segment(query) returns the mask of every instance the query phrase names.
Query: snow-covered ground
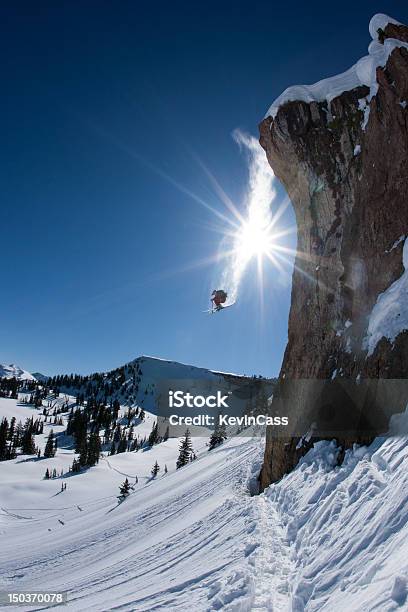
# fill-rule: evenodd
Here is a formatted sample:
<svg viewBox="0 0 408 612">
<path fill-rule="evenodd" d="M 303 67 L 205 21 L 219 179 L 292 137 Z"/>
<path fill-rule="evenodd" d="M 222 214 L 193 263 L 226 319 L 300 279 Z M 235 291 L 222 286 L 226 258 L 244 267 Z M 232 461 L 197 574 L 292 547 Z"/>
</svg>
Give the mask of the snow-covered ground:
<svg viewBox="0 0 408 612">
<path fill-rule="evenodd" d="M 61 479 L 42 480 L 46 467 L 66 468 L 72 461 L 73 450 L 61 446 L 54 459 L 39 459 L 21 456 L 0 464 L 0 533 L 0 589 L 68 591 L 68 610 L 198 610 L 259 610 L 298 611 L 309 610 L 386 611 L 407 609 L 408 547 L 408 483 L 407 438 L 377 439 L 371 447 L 348 452 L 342 466 L 337 468 L 335 443 L 319 442 L 292 473 L 260 495 L 251 497 L 262 458 L 263 438 L 235 437 L 209 453 L 205 444 L 208 438 L 192 440 L 199 459 L 175 471 L 178 440 L 169 440 L 145 452 L 125 453 L 104 459 L 84 473 L 65 478 L 67 489 L 60 493 Z M 31 413 L 35 410 L 11 400 L 0 400 L 0 414 Z M 139 481 L 125 501 L 117 501 L 118 486 L 127 474 L 132 484 L 136 475 Z M 155 460 L 163 468 L 155 480 L 149 474 Z M 151 422 L 138 426 L 150 431 Z M 166 462 L 169 472 L 162 473 Z M 47 436 L 48 424 L 41 438 Z"/>
<path fill-rule="evenodd" d="M 1 588 L 59 590 L 69 591 L 69 610 L 107 610 L 120 605 L 127 610 L 150 610 L 161 605 L 169 609 L 206 609 L 212 602 L 216 610 L 222 607 L 224 600 L 218 598 L 227 577 L 232 588 L 229 598 L 246 597 L 247 586 L 239 587 L 237 572 L 242 572 L 243 561 L 250 552 L 246 548 L 248 517 L 244 507 L 250 500 L 247 490 L 247 478 L 255 456 L 260 460 L 261 448 L 260 439 L 237 438 L 216 450 L 207 452 L 207 438 L 193 438 L 193 446 L 199 458 L 184 468 L 175 470 L 179 441 L 175 439 L 162 443 L 145 452 L 125 453 L 102 459 L 98 465 L 81 474 L 65 478 L 67 490 L 60 492 L 62 479 L 42 480 L 46 467 L 66 470 L 72 461 L 73 450 L 60 446 L 55 459 L 43 459 L 21 456 L 0 465 L 2 547 L 0 551 Z M 16 400 L 0 400 L 0 413 L 9 417 L 15 412 L 20 419 L 24 409 L 28 415 L 36 411 L 31 408 L 17 405 Z M 121 503 L 117 499 L 118 487 L 127 475 L 132 485 L 138 475 L 138 483 L 127 499 Z M 152 481 L 150 471 L 156 459 L 161 467 L 158 477 Z M 51 425 L 47 425 L 43 435 L 35 438 L 43 443 Z M 135 427 L 143 427 L 150 433 L 151 422 Z M 162 473 L 166 463 L 169 473 Z"/>
<path fill-rule="evenodd" d="M 277 509 L 283 522 L 286 536 L 285 546 L 291 550 L 292 565 L 290 578 L 291 588 L 291 607 L 292 611 L 314 610 L 386 611 L 407 609 L 408 549 L 408 441 L 404 436 L 386 439 L 378 439 L 368 448 L 360 448 L 348 453 L 342 466 L 332 468 L 337 451 L 333 442 L 320 442 L 301 462 L 295 471 L 267 490 L 265 497 L 271 508 Z"/>
</svg>

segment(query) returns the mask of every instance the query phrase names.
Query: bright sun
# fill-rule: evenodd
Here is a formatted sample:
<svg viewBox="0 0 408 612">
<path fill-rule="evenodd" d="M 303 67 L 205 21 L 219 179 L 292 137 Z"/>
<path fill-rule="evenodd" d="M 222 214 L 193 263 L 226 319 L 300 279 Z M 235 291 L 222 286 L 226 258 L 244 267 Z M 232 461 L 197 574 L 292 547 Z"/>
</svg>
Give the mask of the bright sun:
<svg viewBox="0 0 408 612">
<path fill-rule="evenodd" d="M 236 243 L 236 248 L 243 260 L 248 260 L 255 256 L 262 257 L 260 256 L 267 255 L 273 248 L 273 237 L 270 226 L 261 218 L 254 217 L 246 221 L 243 222 L 241 227 L 237 234 Z"/>
</svg>

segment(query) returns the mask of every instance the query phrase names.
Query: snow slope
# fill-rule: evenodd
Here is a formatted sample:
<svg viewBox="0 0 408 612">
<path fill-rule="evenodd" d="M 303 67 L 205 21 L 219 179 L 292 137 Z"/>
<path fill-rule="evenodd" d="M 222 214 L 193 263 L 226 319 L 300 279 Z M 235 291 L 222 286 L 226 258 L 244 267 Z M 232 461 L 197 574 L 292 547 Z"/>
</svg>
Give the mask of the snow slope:
<svg viewBox="0 0 408 612">
<path fill-rule="evenodd" d="M 30 491 L 30 500 L 39 500 L 48 499 L 50 493 L 58 493 L 62 482 L 67 482 L 67 491 L 75 488 L 75 502 L 80 503 L 89 500 L 89 493 L 93 485 L 96 491 L 102 490 L 116 499 L 118 488 L 126 476 L 134 480 L 137 475 L 140 484 L 150 479 L 150 471 L 157 458 L 162 473 L 166 464 L 170 473 L 175 470 L 175 464 L 178 454 L 179 439 L 171 439 L 148 450 L 141 450 L 137 453 L 132 452 L 109 456 L 107 452 L 98 465 L 78 475 L 50 480 L 43 480 L 46 469 L 67 473 L 75 456 L 72 438 L 65 435 L 66 424 L 68 412 L 60 415 L 64 421 L 64 425 L 56 425 L 49 422 L 44 424 L 43 434 L 35 436 L 36 446 L 40 448 L 43 454 L 47 438 L 51 429 L 57 434 L 58 452 L 54 458 L 49 458 L 18 455 L 16 459 L 0 463 L 0 505 L 4 496 L 9 504 L 18 506 L 25 497 L 28 486 Z M 0 398 L 0 420 L 5 416 L 9 421 L 14 416 L 24 424 L 26 418 L 41 418 L 42 410 L 21 403 L 16 400 Z M 156 419 L 154 415 L 146 411 L 144 421 L 133 419 L 135 437 L 143 438 L 148 436 Z M 202 428 L 205 438 L 193 438 L 193 446 L 196 453 L 205 448 L 210 432 Z M 62 395 L 56 400 L 52 399 L 52 407 L 62 407 L 68 400 L 68 409 L 75 404 L 75 398 Z M 126 409 L 121 409 L 120 417 L 124 415 Z"/>
<path fill-rule="evenodd" d="M 397 243 L 404 240 L 403 255 L 403 261 L 404 271 L 401 277 L 394 282 L 388 289 L 378 296 L 377 301 L 370 315 L 367 333 L 365 340 L 365 346 L 368 350 L 368 357 L 372 354 L 381 338 L 386 337 L 391 343 L 403 331 L 408 329 L 408 241 L 405 237 L 401 237 Z"/>
<path fill-rule="evenodd" d="M 6 365 L 0 363 L 0 378 L 15 378 L 21 380 L 35 380 L 35 377 L 30 373 L 24 370 L 18 366 L 14 364 Z"/>
<path fill-rule="evenodd" d="M 376 79 L 376 68 L 385 65 L 389 56 L 396 47 L 403 47 L 408 48 L 408 44 L 395 39 L 386 39 L 382 45 L 378 40 L 378 28 L 384 29 L 388 23 L 399 24 L 396 20 L 384 14 L 375 14 L 369 23 L 369 30 L 372 40 L 368 48 L 368 54 L 346 71 L 340 74 L 322 80 L 312 85 L 298 85 L 289 87 L 272 103 L 265 116 L 271 116 L 275 118 L 280 106 L 290 101 L 319 102 L 326 101 L 330 108 L 330 102 L 345 91 L 349 91 L 362 85 L 367 85 L 370 89 L 368 101 L 376 94 L 378 86 Z"/>
<path fill-rule="evenodd" d="M 216 450 L 208 453 L 205 439 L 194 438 L 193 445 L 200 458 L 179 471 L 174 470 L 179 440 L 169 440 L 144 452 L 122 454 L 107 458 L 85 473 L 66 478 L 67 490 L 60 493 L 60 480 L 41 480 L 47 466 L 59 468 L 72 461 L 72 451 L 60 448 L 54 459 L 38 459 L 25 456 L 0 464 L 1 504 L 0 524 L 2 539 L 0 554 L 1 588 L 32 589 L 63 589 L 70 592 L 70 610 L 107 610 L 121 604 L 127 610 L 150 610 L 162 605 L 170 609 L 205 609 L 213 601 L 216 610 L 223 606 L 223 599 L 217 599 L 228 575 L 233 589 L 228 597 L 248 601 L 249 588 L 244 579 L 242 588 L 236 594 L 238 575 L 250 550 L 246 548 L 247 529 L 251 527 L 242 501 L 250 502 L 245 483 L 255 455 L 260 460 L 261 444 L 259 439 L 237 438 Z M 120 504 L 117 499 L 118 487 L 126 474 L 133 485 L 136 474 L 140 480 L 127 500 Z M 0 400 L 0 410 L 10 415 L 16 405 L 15 400 Z M 151 479 L 150 470 L 156 458 L 162 469 L 156 480 Z M 162 474 L 165 461 L 169 469 L 168 474 Z"/>
<path fill-rule="evenodd" d="M 378 439 L 369 447 L 349 451 L 342 466 L 336 466 L 337 451 L 334 442 L 320 442 L 301 461 L 296 469 L 261 495 L 251 497 L 262 457 L 263 441 L 258 437 L 234 438 L 209 453 L 204 440 L 194 439 L 199 459 L 179 470 L 174 469 L 178 441 L 171 440 L 143 453 L 127 453 L 110 457 L 85 473 L 65 479 L 67 490 L 60 494 L 60 480 L 40 480 L 47 462 L 64 462 L 64 454 L 41 460 L 21 457 L 0 465 L 1 503 L 0 588 L 63 590 L 70 592 L 67 610 L 164 610 L 289 611 L 345 610 L 354 612 L 406 610 L 408 575 L 408 438 L 397 437 Z M 126 474 L 140 477 L 129 498 L 120 504 L 116 497 L 117 487 Z M 156 458 L 161 466 L 167 460 L 170 473 L 150 479 L 150 468 Z M 14 400 L 1 400 L 0 410 L 12 412 Z"/>
<path fill-rule="evenodd" d="M 266 492 L 266 499 L 272 508 L 278 508 L 286 531 L 287 545 L 292 551 L 293 564 L 290 579 L 292 587 L 291 602 L 293 611 L 312 610 L 326 611 L 339 610 L 365 611 L 407 609 L 408 549 L 408 483 L 407 438 L 396 438 L 377 440 L 367 449 L 363 448 L 347 454 L 344 464 L 333 469 L 336 452 L 334 443 L 320 442 L 301 462 L 296 470 Z"/>
</svg>

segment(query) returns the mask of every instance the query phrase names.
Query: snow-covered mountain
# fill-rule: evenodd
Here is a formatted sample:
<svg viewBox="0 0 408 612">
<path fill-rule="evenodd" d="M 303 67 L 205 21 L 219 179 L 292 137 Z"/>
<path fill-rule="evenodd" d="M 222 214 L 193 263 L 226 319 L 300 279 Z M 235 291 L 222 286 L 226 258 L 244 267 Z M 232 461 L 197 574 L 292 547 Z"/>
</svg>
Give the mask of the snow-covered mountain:
<svg viewBox="0 0 408 612">
<path fill-rule="evenodd" d="M 48 380 L 49 377 L 39 372 L 33 372 L 32 375 L 36 380 L 40 382 L 44 382 Z"/>
<path fill-rule="evenodd" d="M 15 378 L 19 380 L 36 380 L 36 377 L 34 375 L 14 364 L 6 365 L 0 363 L 0 378 Z"/>
<path fill-rule="evenodd" d="M 215 371 L 174 361 L 146 356 L 142 356 L 118 368 L 105 373 L 95 373 L 88 376 L 70 375 L 62 375 L 50 378 L 49 383 L 51 387 L 72 395 L 94 395 L 98 398 L 103 398 L 107 400 L 116 399 L 122 404 L 129 406 L 140 406 L 153 413 L 157 414 L 160 400 L 166 401 L 168 389 L 175 388 L 195 394 L 210 395 L 218 390 L 224 393 L 233 393 L 236 404 L 244 410 L 248 398 L 257 394 L 263 386 L 269 397 L 272 393 L 275 380 Z"/>
</svg>

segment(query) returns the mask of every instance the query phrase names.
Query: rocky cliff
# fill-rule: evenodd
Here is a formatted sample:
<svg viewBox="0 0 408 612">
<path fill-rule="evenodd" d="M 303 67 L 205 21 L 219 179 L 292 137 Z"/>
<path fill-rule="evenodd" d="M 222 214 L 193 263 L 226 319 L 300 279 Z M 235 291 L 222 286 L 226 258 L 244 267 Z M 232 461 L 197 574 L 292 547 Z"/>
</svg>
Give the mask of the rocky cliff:
<svg viewBox="0 0 408 612">
<path fill-rule="evenodd" d="M 408 369 L 408 248 L 404 245 L 408 231 L 408 44 L 408 28 L 384 16 L 374 16 L 370 26 L 372 38 L 369 55 L 344 74 L 309 87 L 291 88 L 278 99 L 260 125 L 260 141 L 275 174 L 287 190 L 295 210 L 298 230 L 297 254 L 294 268 L 287 344 L 280 374 L 281 388 L 293 381 L 307 380 L 376 381 L 407 378 Z M 310 426 L 310 402 L 317 396 L 308 394 L 301 384 L 294 384 L 289 391 L 281 392 L 285 411 L 290 415 L 291 429 L 285 438 L 276 438 L 272 429 L 268 430 L 263 468 L 260 477 L 262 489 L 292 469 L 308 446 L 299 444 L 299 434 Z M 336 436 L 344 449 L 355 442 L 366 441 L 366 435 L 357 433 L 350 436 Z M 333 402 L 333 389 L 325 399 L 325 387 L 319 386 L 319 400 Z M 392 413 L 404 409 L 404 395 L 389 408 Z M 346 410 L 347 399 L 342 397 L 335 410 Z M 370 399 L 364 407 L 369 410 Z"/>
</svg>

